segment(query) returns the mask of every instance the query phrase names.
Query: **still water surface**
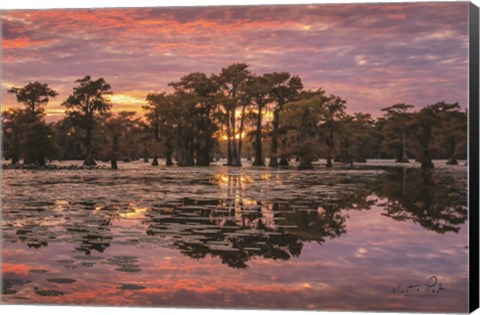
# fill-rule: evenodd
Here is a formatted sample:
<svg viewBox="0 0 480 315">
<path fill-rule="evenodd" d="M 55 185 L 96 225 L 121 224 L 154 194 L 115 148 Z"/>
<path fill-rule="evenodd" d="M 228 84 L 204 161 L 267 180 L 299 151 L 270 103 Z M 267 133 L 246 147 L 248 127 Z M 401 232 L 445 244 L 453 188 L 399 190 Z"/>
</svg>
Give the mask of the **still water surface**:
<svg viewBox="0 0 480 315">
<path fill-rule="evenodd" d="M 3 172 L 2 240 L 3 304 L 61 304 L 265 308 L 339 310 L 387 310 L 453 312 L 467 312 L 468 245 L 467 230 L 467 166 L 446 166 L 441 161 L 431 173 L 422 173 L 415 167 L 401 168 L 378 160 L 361 167 L 329 170 L 319 165 L 313 171 L 302 171 L 252 167 L 230 168 L 219 165 L 206 168 L 155 168 L 141 162 L 121 164 L 121 170 L 67 170 L 45 171 L 7 170 Z"/>
</svg>

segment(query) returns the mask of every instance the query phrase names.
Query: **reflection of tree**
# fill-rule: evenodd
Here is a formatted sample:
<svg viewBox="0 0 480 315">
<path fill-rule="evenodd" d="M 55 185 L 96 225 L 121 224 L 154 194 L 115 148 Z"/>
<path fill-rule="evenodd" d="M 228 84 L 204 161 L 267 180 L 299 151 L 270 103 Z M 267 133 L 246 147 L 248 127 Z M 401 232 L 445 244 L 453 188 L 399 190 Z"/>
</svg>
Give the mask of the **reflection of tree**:
<svg viewBox="0 0 480 315">
<path fill-rule="evenodd" d="M 312 202 L 308 205 L 307 210 L 290 212 L 285 215 L 285 224 L 296 226 L 298 227 L 288 232 L 297 236 L 304 241 L 315 241 L 319 244 L 323 244 L 328 239 L 336 238 L 346 233 L 346 220 L 348 217 L 347 210 L 367 210 L 376 203 L 376 199 L 372 198 L 368 198 L 372 193 L 373 183 L 366 181 L 359 186 L 353 185 L 346 191 L 339 191 L 336 196 L 330 196 L 321 200 Z M 350 180 L 345 179 L 346 183 Z"/>
<path fill-rule="evenodd" d="M 78 251 L 84 252 L 86 255 L 90 255 L 92 251 L 96 251 L 102 253 L 105 249 L 109 247 L 112 240 L 112 236 L 106 235 L 110 232 L 108 226 L 111 224 L 110 219 L 101 219 L 96 223 L 88 227 L 81 225 L 77 226 L 77 225 L 66 228 L 67 232 L 75 235 L 74 239 L 78 245 L 74 248 Z"/>
<path fill-rule="evenodd" d="M 96 208 L 94 203 L 85 202 L 81 203 L 83 210 L 80 215 L 76 214 L 70 214 L 66 216 L 67 222 L 71 222 L 66 227 L 66 232 L 72 235 L 75 242 L 76 243 L 75 250 L 85 253 L 86 255 L 90 255 L 93 250 L 101 253 L 110 246 L 113 238 L 111 235 L 110 231 L 112 216 L 117 215 L 117 209 L 109 207 Z"/>
<path fill-rule="evenodd" d="M 173 247 L 178 249 L 185 255 L 197 259 L 204 258 L 208 255 L 220 258 L 223 263 L 234 268 L 246 268 L 248 261 L 254 257 L 261 257 L 276 260 L 285 260 L 299 256 L 303 247 L 303 242 L 296 236 L 286 233 L 284 229 L 268 227 L 262 222 L 262 212 L 258 213 L 254 219 L 253 213 L 248 213 L 246 218 L 238 223 L 231 219 L 217 218 L 210 220 L 208 215 L 199 205 L 199 209 L 190 208 L 186 210 L 176 209 L 173 216 L 162 218 L 163 210 L 153 210 L 149 215 L 147 234 L 174 238 Z M 207 220 L 200 220 L 203 216 Z M 254 223 L 254 225 L 245 223 L 247 222 Z"/>
<path fill-rule="evenodd" d="M 425 172 L 416 169 L 396 168 L 379 175 L 373 173 L 367 176 L 362 172 L 352 171 L 327 173 L 321 179 L 316 173 L 311 176 L 278 176 L 235 173 L 199 179 L 200 185 L 217 185 L 222 186 L 213 198 L 201 197 L 192 194 L 188 198 L 159 201 L 152 209 L 142 208 L 133 219 L 145 218 L 144 223 L 151 238 L 145 241 L 176 249 L 186 256 L 196 259 L 212 257 L 233 268 L 247 268 L 249 263 L 256 258 L 285 261 L 301 255 L 306 242 L 314 242 L 320 245 L 347 232 L 346 222 L 350 211 L 368 209 L 380 198 L 384 204 L 384 214 L 396 220 L 410 220 L 438 233 L 458 232 L 467 217 L 465 184 L 466 178 L 440 170 Z M 21 242 L 32 248 L 46 247 L 50 241 L 71 243 L 75 250 L 86 255 L 107 250 L 112 242 L 115 234 L 112 225 L 113 218 L 129 214 L 130 206 L 99 206 L 96 201 L 70 202 L 58 200 L 45 202 L 32 202 L 19 206 L 15 204 L 5 207 L 3 217 L 4 241 Z M 142 242 L 143 238 L 125 242 L 121 243 L 133 245 Z M 135 272 L 138 268 L 128 265 L 125 272 Z M 119 239 L 124 236 L 116 234 Z"/>
<path fill-rule="evenodd" d="M 382 188 L 376 192 L 379 197 L 388 199 L 385 205 L 385 215 L 399 221 L 410 220 L 419 224 L 426 229 L 440 233 L 451 232 L 457 233 L 460 229 L 460 225 L 466 221 L 467 215 L 466 193 L 464 190 L 464 185 L 458 185 L 456 178 L 441 178 L 441 176 L 446 176 L 438 173 L 421 171 L 417 169 L 394 169 L 386 174 L 383 180 Z M 448 186 L 444 183 L 449 183 Z"/>
<path fill-rule="evenodd" d="M 109 247 L 113 238 L 110 232 L 112 217 L 117 214 L 118 209 L 105 207 L 97 211 L 93 202 L 80 202 L 74 206 L 80 207 L 79 211 L 72 211 L 67 207 L 61 210 L 56 210 L 57 205 L 53 202 L 38 202 L 24 206 L 19 212 L 8 209 L 4 209 L 3 224 L 9 228 L 4 231 L 4 239 L 14 242 L 20 241 L 26 244 L 30 248 L 39 248 L 48 246 L 49 242 L 58 241 L 63 238 L 65 233 L 70 235 L 77 251 L 90 255 L 92 251 L 102 252 Z M 7 222 L 16 222 L 14 225 Z M 65 228 L 60 230 L 59 227 Z"/>
<path fill-rule="evenodd" d="M 346 232 L 346 227 L 345 223 L 346 219 L 346 215 L 341 211 L 333 210 L 331 209 L 325 210 L 321 207 L 316 211 L 309 212 L 307 211 L 297 211 L 291 214 L 286 215 L 286 221 L 289 224 L 295 225 L 299 227 L 288 231 L 304 241 L 315 241 L 320 244 L 322 244 L 328 239 L 334 238 L 338 237 Z"/>
<path fill-rule="evenodd" d="M 171 246 L 179 250 L 183 254 L 192 258 L 201 259 L 208 256 L 220 258 L 222 262 L 233 268 L 248 268 L 247 262 L 257 257 L 275 260 L 285 260 L 300 256 L 305 242 L 314 241 L 321 245 L 328 239 L 339 237 L 346 232 L 347 209 L 368 209 L 375 201 L 367 198 L 371 193 L 372 189 L 366 189 L 362 182 L 361 189 L 352 188 L 347 191 L 338 192 L 338 197 L 329 196 L 317 197 L 307 203 L 303 200 L 287 202 L 279 202 L 255 201 L 242 197 L 241 192 L 233 187 L 231 191 L 235 197 L 233 202 L 228 196 L 223 200 L 213 200 L 208 203 L 196 202 L 192 200 L 183 200 L 182 205 L 166 206 L 151 210 L 147 215 L 147 234 L 165 239 L 172 239 Z M 229 178 L 225 183 L 238 183 Z"/>
<path fill-rule="evenodd" d="M 29 248 L 33 248 L 37 249 L 42 247 L 46 247 L 48 245 L 47 238 L 43 236 L 45 232 L 43 227 L 29 226 L 28 225 L 16 230 L 16 235 L 18 239 L 26 244 Z M 55 237 L 50 238 L 55 240 Z"/>
<path fill-rule="evenodd" d="M 55 240 L 57 238 L 57 234 L 50 231 L 51 225 L 50 225 L 40 219 L 48 216 L 48 210 L 46 209 L 54 203 L 49 201 L 43 202 L 31 201 L 33 202 L 26 202 L 23 207 L 16 207 L 11 205 L 7 205 L 2 208 L 2 239 L 5 241 L 10 241 L 13 243 L 21 242 L 27 245 L 28 247 L 37 249 L 48 246 L 48 242 Z"/>
</svg>

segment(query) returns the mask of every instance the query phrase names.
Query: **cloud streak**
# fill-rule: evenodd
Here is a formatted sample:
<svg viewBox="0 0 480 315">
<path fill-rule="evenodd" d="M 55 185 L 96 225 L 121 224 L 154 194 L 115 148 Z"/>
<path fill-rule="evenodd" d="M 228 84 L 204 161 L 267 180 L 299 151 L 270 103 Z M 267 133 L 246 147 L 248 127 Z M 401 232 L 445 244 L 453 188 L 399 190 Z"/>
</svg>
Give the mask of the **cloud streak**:
<svg viewBox="0 0 480 315">
<path fill-rule="evenodd" d="M 199 71 L 215 73 L 232 62 L 248 62 L 255 73 L 286 71 L 302 76 L 306 88 L 324 88 L 329 92 L 346 97 L 350 112 L 366 111 L 378 116 L 381 108 L 399 102 L 405 102 L 420 106 L 442 100 L 467 104 L 468 36 L 468 3 L 453 3 L 368 4 L 208 7 L 172 8 L 49 10 L 2 11 L 3 81 L 19 86 L 35 80 L 47 82 L 61 94 L 48 106 L 52 114 L 60 109 L 60 103 L 71 91 L 75 80 L 87 74 L 104 77 L 113 87 L 114 92 L 136 100 L 143 100 L 149 91 L 168 89 L 167 84 L 190 72 Z M 2 86 L 4 107 L 18 106 L 12 96 L 5 93 L 8 87 Z M 141 102 L 124 103 L 117 108 L 141 111 Z"/>
</svg>

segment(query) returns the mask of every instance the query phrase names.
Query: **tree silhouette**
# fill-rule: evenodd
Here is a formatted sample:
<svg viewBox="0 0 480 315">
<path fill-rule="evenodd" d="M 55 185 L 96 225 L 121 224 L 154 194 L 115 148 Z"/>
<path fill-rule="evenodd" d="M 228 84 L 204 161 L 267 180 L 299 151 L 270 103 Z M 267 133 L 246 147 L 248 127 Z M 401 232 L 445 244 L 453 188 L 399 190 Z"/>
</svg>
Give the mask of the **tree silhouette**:
<svg viewBox="0 0 480 315">
<path fill-rule="evenodd" d="M 334 135 L 340 127 L 339 121 L 344 117 L 345 113 L 346 105 L 346 101 L 340 97 L 332 95 L 330 95 L 325 103 L 323 112 L 320 119 L 320 127 L 326 134 L 325 138 L 325 142 L 328 148 L 327 155 L 327 162 L 326 167 L 332 167 L 333 165 L 332 161 L 333 155 L 333 151 L 335 147 L 335 140 Z"/>
<path fill-rule="evenodd" d="M 2 120 L 5 125 L 3 128 L 4 132 L 4 138 L 7 139 L 6 144 L 10 151 L 12 156 L 12 163 L 17 164 L 21 155 L 24 163 L 28 164 L 36 162 L 41 166 L 45 165 L 47 158 L 55 158 L 59 156 L 59 148 L 54 139 L 54 130 L 51 125 L 47 124 L 44 119 L 45 113 L 44 107 L 50 100 L 59 94 L 49 87 L 47 83 L 41 83 L 36 81 L 21 88 L 12 87 L 8 92 L 16 95 L 17 101 L 27 107 L 23 110 L 12 110 L 5 112 Z"/>
<path fill-rule="evenodd" d="M 112 94 L 110 85 L 102 78 L 93 81 L 88 75 L 83 78 L 75 81 L 78 85 L 73 88 L 73 92 L 62 104 L 67 110 L 67 112 L 77 112 L 81 118 L 86 132 L 85 142 L 86 154 L 84 165 L 96 165 L 94 157 L 94 150 L 92 144 L 92 140 L 93 132 L 96 122 L 95 120 L 98 115 L 102 115 L 110 111 L 112 106 L 105 97 L 106 96 Z"/>
<path fill-rule="evenodd" d="M 49 102 L 50 98 L 54 98 L 59 94 L 49 87 L 47 83 L 41 83 L 38 81 L 28 83 L 26 86 L 19 88 L 13 87 L 6 92 L 16 95 L 17 102 L 22 103 L 26 105 L 31 114 L 33 120 L 35 120 L 38 115 L 44 112 L 44 107 Z"/>
<path fill-rule="evenodd" d="M 262 122 L 263 112 L 265 108 L 269 101 L 269 97 L 272 87 L 270 79 L 266 74 L 262 76 L 253 76 L 248 79 L 246 83 L 244 88 L 245 92 L 249 95 L 256 107 L 256 118 L 255 141 L 254 147 L 255 151 L 253 166 L 261 166 L 265 165 L 263 157 L 262 144 Z"/>
<path fill-rule="evenodd" d="M 299 76 L 292 76 L 287 72 L 274 72 L 266 75 L 272 86 L 270 92 L 270 101 L 274 103 L 272 124 L 270 158 L 269 166 L 274 167 L 278 166 L 278 142 L 279 138 L 285 130 L 280 127 L 280 115 L 286 102 L 294 101 L 295 99 L 303 88 L 302 82 Z M 288 166 L 288 161 L 283 151 L 285 151 L 285 137 L 283 137 L 283 144 L 282 153 L 280 159 L 280 166 Z"/>
<path fill-rule="evenodd" d="M 224 120 L 223 121 L 226 127 L 227 141 L 227 165 L 232 166 L 241 166 L 239 147 L 237 147 L 237 140 L 236 113 L 237 107 L 242 106 L 240 121 L 241 129 L 245 120 L 245 109 L 247 105 L 245 102 L 241 103 L 242 97 L 242 89 L 251 74 L 248 68 L 248 64 L 242 63 L 236 63 L 222 69 L 221 73 L 217 76 L 215 78 L 219 84 L 221 94 L 220 101 L 222 104 Z M 243 140 L 241 133 L 238 133 L 240 148 Z"/>
<path fill-rule="evenodd" d="M 432 152 L 432 143 L 435 139 L 434 131 L 441 127 L 442 122 L 441 118 L 453 114 L 458 110 L 458 103 L 451 104 L 443 102 L 439 102 L 434 104 L 423 107 L 414 117 L 412 124 L 415 131 L 415 138 L 420 146 L 418 154 L 422 169 L 434 168 Z"/>
<path fill-rule="evenodd" d="M 194 145 L 196 165 L 201 166 L 206 166 L 210 165 L 211 157 L 211 153 L 213 145 L 213 135 L 217 128 L 214 122 L 214 113 L 217 107 L 219 86 L 218 81 L 213 77 L 208 77 L 203 73 L 196 72 L 183 77 L 177 82 L 170 83 L 174 88 L 176 92 L 186 93 L 192 96 L 195 106 L 190 118 L 192 120 L 195 131 L 194 138 Z"/>
<path fill-rule="evenodd" d="M 467 116 L 465 112 L 460 111 L 460 107 L 458 103 L 454 103 L 449 106 L 449 108 L 438 113 L 438 118 L 440 123 L 434 134 L 439 144 L 439 151 L 444 152 L 448 158 L 447 165 L 458 165 L 457 156 L 457 147 L 462 145 L 465 146 L 467 137 Z"/>
<path fill-rule="evenodd" d="M 154 153 L 152 162 L 151 166 L 158 166 L 158 155 L 160 136 L 160 129 L 163 123 L 164 117 L 162 117 L 162 109 L 168 108 L 167 97 L 166 93 L 162 92 L 157 93 L 152 93 L 148 94 L 146 98 L 148 105 L 141 107 L 146 111 L 145 116 L 146 121 L 148 124 L 153 135 L 154 142 L 153 149 Z"/>
<path fill-rule="evenodd" d="M 105 134 L 109 138 L 107 142 L 110 142 L 110 149 L 107 154 L 110 158 L 111 164 L 111 169 L 118 169 L 117 160 L 122 156 L 128 155 L 128 149 L 122 140 L 126 138 L 132 131 L 134 127 L 135 121 L 133 118 L 136 112 L 123 111 L 115 115 L 111 115 L 107 117 L 104 123 Z"/>
<path fill-rule="evenodd" d="M 384 116 L 375 119 L 368 113 L 347 114 L 346 100 L 336 95 L 303 89 L 302 79 L 287 72 L 274 72 L 258 75 L 251 72 L 247 63 L 235 63 L 221 69 L 220 73 L 208 75 L 200 72 L 191 72 L 168 84 L 174 89 L 169 92 L 152 92 L 147 95 L 144 115 L 122 138 L 121 146 L 128 147 L 123 160 L 127 162 L 143 157 L 146 162 L 153 156 L 152 165 L 158 165 L 159 156 L 165 157 L 167 166 L 172 165 L 175 157 L 179 166 L 209 166 L 211 162 L 227 156 L 227 166 L 241 166 L 243 157 L 250 161 L 253 152 L 254 158 L 253 165 L 264 165 L 267 151 L 270 167 L 287 166 L 289 157 L 300 161 L 300 168 L 311 168 L 314 160 L 325 157 L 327 167 L 333 167 L 333 161 L 347 163 L 366 162 L 368 158 L 393 158 L 397 162 L 408 162 L 408 156 L 414 157 L 424 169 L 433 167 L 432 159 L 448 159 L 447 164 L 456 165 L 458 158 L 465 159 L 467 155 L 467 113 L 462 111 L 458 103 L 439 102 L 414 111 L 412 105 L 399 103 L 382 109 Z M 94 80 L 89 76 L 77 80 L 72 93 L 61 105 L 66 108 L 64 119 L 51 124 L 45 123 L 45 105 L 58 94 L 45 83 L 33 82 L 21 88 L 12 87 L 8 92 L 16 95 L 18 101 L 27 107 L 21 111 L 6 111 L 3 118 L 4 154 L 16 165 L 22 159 L 27 163 L 45 164 L 48 159 L 84 159 L 84 165 L 95 165 L 95 158 L 109 161 L 112 150 L 109 135 L 95 132 L 100 122 L 104 122 L 112 106 L 107 95 L 112 94 L 110 85 L 102 78 Z M 243 146 L 246 140 L 253 146 Z"/>
<path fill-rule="evenodd" d="M 412 114 L 407 112 L 415 106 L 406 104 L 401 104 L 396 104 L 382 109 L 382 111 L 386 112 L 385 117 L 386 120 L 383 131 L 385 139 L 383 143 L 384 147 L 388 150 L 392 150 L 396 155 L 396 163 L 407 163 L 409 162 L 407 154 L 407 138 L 412 122 Z"/>
<path fill-rule="evenodd" d="M 281 122 L 287 129 L 289 147 L 287 153 L 299 156 L 300 163 L 298 169 L 313 169 L 312 161 L 318 153 L 319 141 L 319 120 L 325 109 L 325 105 L 329 98 L 325 94 L 324 90 L 320 89 L 316 91 L 307 91 L 302 93 L 297 101 L 287 103 L 284 109 L 284 113 L 281 118 Z"/>
<path fill-rule="evenodd" d="M 10 158 L 13 165 L 18 164 L 22 155 L 22 152 L 24 148 L 22 144 L 25 127 L 31 119 L 29 113 L 22 109 L 10 109 L 3 112 L 2 115 L 3 154 L 4 158 Z"/>
</svg>

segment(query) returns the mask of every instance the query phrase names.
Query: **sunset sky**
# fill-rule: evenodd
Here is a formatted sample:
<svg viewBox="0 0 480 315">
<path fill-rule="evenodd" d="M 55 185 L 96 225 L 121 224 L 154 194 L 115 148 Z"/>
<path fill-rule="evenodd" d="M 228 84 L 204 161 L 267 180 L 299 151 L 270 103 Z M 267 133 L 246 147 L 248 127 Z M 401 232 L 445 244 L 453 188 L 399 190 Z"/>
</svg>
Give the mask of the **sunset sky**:
<svg viewBox="0 0 480 315">
<path fill-rule="evenodd" d="M 191 72 L 217 73 L 231 63 L 242 62 L 250 64 L 252 71 L 258 74 L 276 71 L 287 71 L 301 76 L 307 88 L 315 89 L 321 87 L 332 93 L 346 98 L 349 112 L 369 112 L 376 116 L 381 115 L 380 109 L 399 102 L 409 103 L 419 107 L 442 100 L 467 106 L 468 42 L 468 2 L 448 3 L 362 4 L 283 6 L 109 9 L 2 11 L 2 85 L 3 109 L 17 105 L 13 96 L 5 93 L 11 86 L 22 86 L 32 81 L 47 82 L 60 95 L 47 106 L 48 120 L 56 120 L 64 115 L 60 104 L 71 92 L 75 80 L 89 74 L 94 78 L 103 77 L 112 85 L 114 110 L 135 110 L 140 113 L 145 97 L 149 92 L 169 89 L 167 84 Z"/>
</svg>

